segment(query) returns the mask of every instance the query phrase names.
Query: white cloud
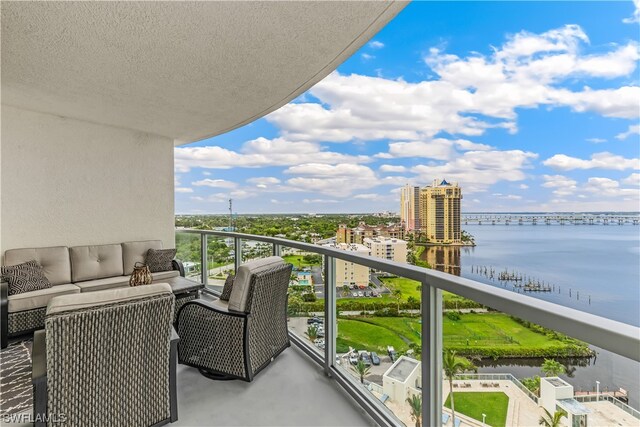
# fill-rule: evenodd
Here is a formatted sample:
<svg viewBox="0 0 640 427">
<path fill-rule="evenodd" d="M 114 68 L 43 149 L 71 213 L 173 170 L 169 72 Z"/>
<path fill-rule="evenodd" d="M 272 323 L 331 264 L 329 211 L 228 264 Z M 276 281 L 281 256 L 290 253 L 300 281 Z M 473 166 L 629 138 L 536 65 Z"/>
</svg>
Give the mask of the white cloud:
<svg viewBox="0 0 640 427">
<path fill-rule="evenodd" d="M 519 181 L 527 178 L 523 170 L 531 167 L 530 161 L 537 158 L 538 154 L 517 150 L 502 151 L 492 150 L 490 151 L 475 151 L 465 152 L 446 164 L 436 165 L 420 165 L 414 167 L 410 170 L 418 175 L 417 182 L 423 183 L 430 183 L 434 178 L 441 177 L 451 182 L 457 181 L 463 188 L 466 194 L 486 190 L 489 186 L 501 181 Z"/>
<path fill-rule="evenodd" d="M 334 199 L 308 199 L 307 198 L 303 199 L 303 204 L 322 204 L 335 203 L 339 203 L 339 201 Z"/>
<path fill-rule="evenodd" d="M 380 49 L 384 48 L 385 44 L 381 42 L 376 40 L 374 40 L 370 42 L 369 41 L 368 46 L 374 49 Z"/>
<path fill-rule="evenodd" d="M 237 187 L 237 184 L 233 182 L 221 179 L 203 179 L 203 180 L 192 182 L 192 185 L 197 186 L 204 186 L 218 188 L 233 188 Z"/>
<path fill-rule="evenodd" d="M 608 152 L 593 153 L 591 159 L 587 160 L 569 156 L 562 154 L 557 154 L 548 159 L 543 161 L 543 165 L 548 166 L 554 169 L 564 171 L 578 169 L 592 169 L 596 168 L 601 169 L 619 170 L 632 169 L 640 169 L 640 159 L 636 158 L 632 159 L 627 159 L 619 155 L 615 155 Z"/>
<path fill-rule="evenodd" d="M 174 193 L 193 193 L 193 189 L 188 187 L 175 187 L 174 191 L 176 192 Z"/>
<path fill-rule="evenodd" d="M 491 195 L 500 199 L 507 200 L 521 200 L 522 198 L 522 196 L 518 195 L 504 194 L 500 193 L 495 193 Z"/>
<path fill-rule="evenodd" d="M 361 53 L 361 58 L 366 61 L 370 60 L 375 59 L 375 56 L 367 53 Z"/>
<path fill-rule="evenodd" d="M 543 175 L 543 180 L 545 181 L 542 185 L 542 187 L 554 189 L 553 194 L 559 197 L 563 197 L 568 196 L 574 194 L 577 190 L 577 182 L 572 179 L 562 175 Z"/>
<path fill-rule="evenodd" d="M 434 48 L 425 58 L 425 62 L 437 76 L 433 79 L 412 83 L 399 79 L 394 80 L 357 74 L 345 75 L 335 72 L 313 87 L 309 92 L 322 103 L 302 103 L 289 104 L 267 116 L 268 120 L 280 128 L 283 136 L 296 141 L 323 141 L 340 142 L 388 139 L 399 141 L 417 141 L 429 139 L 441 132 L 474 136 L 481 135 L 489 128 L 499 127 L 515 133 L 518 108 L 535 108 L 539 106 L 568 107 L 577 112 L 594 112 L 608 117 L 635 118 L 640 114 L 638 103 L 640 88 L 635 86 L 594 89 L 570 90 L 559 86 L 564 82 L 582 78 L 616 78 L 633 75 L 640 57 L 637 42 L 610 46 L 606 52 L 590 55 L 582 54 L 580 48 L 590 40 L 579 26 L 570 25 L 539 34 L 522 32 L 510 37 L 490 55 L 471 54 L 466 57 L 451 55 Z"/>
<path fill-rule="evenodd" d="M 202 175 L 206 176 L 210 176 L 211 174 L 211 173 L 207 171 L 203 171 L 202 174 Z"/>
<path fill-rule="evenodd" d="M 383 181 L 378 179 L 373 171 L 369 167 L 361 165 L 345 164 L 344 163 L 335 165 L 319 164 L 305 164 L 291 167 L 285 170 L 283 174 L 296 175 L 296 176 L 287 180 L 286 184 L 297 189 L 302 191 L 313 192 L 330 195 L 334 195 L 338 193 L 343 196 L 347 196 L 355 192 L 381 185 Z"/>
<path fill-rule="evenodd" d="M 520 189 L 527 189 L 530 187 L 526 184 L 521 184 L 517 187 Z"/>
<path fill-rule="evenodd" d="M 324 163 L 338 163 L 342 162 L 357 163 L 364 163 L 370 161 L 369 157 L 360 155 L 356 156 L 327 151 L 318 143 L 310 142 L 290 141 L 282 138 L 268 139 L 260 137 L 254 140 L 246 142 L 238 152 L 217 146 L 191 147 L 175 147 L 174 152 L 174 164 L 177 172 L 187 172 L 192 168 L 196 167 L 212 169 L 251 168 L 270 166 L 287 166 L 301 164 L 309 162 Z"/>
<path fill-rule="evenodd" d="M 395 158 L 412 157 L 410 158 L 420 157 L 429 158 L 437 160 L 448 160 L 454 158 L 458 153 L 456 149 L 460 151 L 484 151 L 491 150 L 492 147 L 484 144 L 474 143 L 465 139 L 450 140 L 442 138 L 437 138 L 429 141 L 393 142 L 389 144 L 389 149 L 387 153 L 380 153 L 374 156 L 378 158 Z"/>
<path fill-rule="evenodd" d="M 585 186 L 585 190 L 592 193 L 595 193 L 600 196 L 609 197 L 626 197 L 632 199 L 638 198 L 640 194 L 640 189 L 636 188 L 621 188 L 619 182 L 610 178 L 598 177 L 589 177 Z"/>
<path fill-rule="evenodd" d="M 626 178 L 622 179 L 620 183 L 631 186 L 640 186 L 640 174 L 638 173 L 632 173 L 631 175 Z"/>
<path fill-rule="evenodd" d="M 631 136 L 636 135 L 640 135 L 640 125 L 629 125 L 628 130 L 615 136 L 616 139 L 620 140 L 624 140 Z"/>
<path fill-rule="evenodd" d="M 257 185 L 264 185 L 266 186 L 271 185 L 275 185 L 281 183 L 281 180 L 275 177 L 253 177 L 255 178 L 250 178 L 246 180 L 247 183 Z"/>
<path fill-rule="evenodd" d="M 587 138 L 586 141 L 589 142 L 596 144 L 607 142 L 607 140 L 602 138 Z"/>
<path fill-rule="evenodd" d="M 401 173 L 407 171 L 407 170 L 406 166 L 385 164 L 380 166 L 379 171 L 385 173 Z"/>
<path fill-rule="evenodd" d="M 633 2 L 635 9 L 632 16 L 624 19 L 623 20 L 624 23 L 640 23 L 640 0 L 633 0 Z"/>
</svg>

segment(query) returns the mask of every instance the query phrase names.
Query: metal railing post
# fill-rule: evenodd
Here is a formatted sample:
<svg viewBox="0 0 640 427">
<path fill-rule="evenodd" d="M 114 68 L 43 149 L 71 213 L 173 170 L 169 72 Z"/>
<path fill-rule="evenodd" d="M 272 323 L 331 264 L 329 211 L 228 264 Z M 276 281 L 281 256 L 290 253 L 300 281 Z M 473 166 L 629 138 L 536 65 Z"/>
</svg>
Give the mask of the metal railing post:
<svg viewBox="0 0 640 427">
<path fill-rule="evenodd" d="M 442 295 L 441 290 L 431 286 L 423 279 L 421 286 L 422 316 L 422 359 L 421 363 L 422 379 L 422 423 L 423 427 L 429 426 L 442 427 L 442 352 Z"/>
<path fill-rule="evenodd" d="M 325 308 L 325 353 L 324 368 L 326 376 L 330 376 L 331 368 L 335 362 L 336 352 L 335 346 L 337 335 L 337 321 L 336 298 L 336 265 L 335 258 L 324 255 L 324 286 Z"/>
<path fill-rule="evenodd" d="M 273 244 L 273 248 L 272 255 L 275 256 L 281 256 L 281 245 L 275 243 Z"/>
<path fill-rule="evenodd" d="M 241 238 L 237 237 L 234 237 L 234 270 L 237 275 L 238 268 L 242 263 L 242 243 Z"/>
<path fill-rule="evenodd" d="M 207 235 L 203 233 L 200 233 L 201 243 L 201 282 L 206 286 L 208 283 L 208 278 L 209 274 L 207 254 L 208 254 L 208 242 Z"/>
</svg>

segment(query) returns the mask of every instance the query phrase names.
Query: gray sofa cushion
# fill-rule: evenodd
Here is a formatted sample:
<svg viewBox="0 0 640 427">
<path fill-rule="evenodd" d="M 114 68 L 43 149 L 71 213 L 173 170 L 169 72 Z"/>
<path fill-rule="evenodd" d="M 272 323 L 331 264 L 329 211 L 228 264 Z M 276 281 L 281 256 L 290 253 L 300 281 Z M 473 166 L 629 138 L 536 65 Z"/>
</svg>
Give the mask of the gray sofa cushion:
<svg viewBox="0 0 640 427">
<path fill-rule="evenodd" d="M 130 276 L 116 276 L 112 277 L 99 279 L 81 282 L 76 282 L 75 285 L 79 287 L 83 293 L 110 289 L 116 288 L 127 287 L 129 286 L 129 280 Z"/>
<path fill-rule="evenodd" d="M 154 284 L 134 287 L 121 288 L 94 292 L 81 293 L 81 295 L 65 296 L 60 296 L 52 299 L 47 307 L 47 315 L 57 314 L 86 308 L 90 308 L 122 302 L 130 302 L 142 298 L 158 295 L 172 294 L 171 287 L 165 283 Z"/>
<path fill-rule="evenodd" d="M 60 284 L 47 289 L 38 290 L 10 296 L 8 298 L 8 312 L 12 313 L 46 307 L 50 300 L 56 296 L 80 293 L 80 288 L 72 284 Z"/>
<path fill-rule="evenodd" d="M 152 276 L 153 282 L 157 282 L 166 279 L 179 276 L 179 271 L 175 270 L 170 270 L 172 271 L 167 271 L 152 273 Z"/>
<path fill-rule="evenodd" d="M 34 260 L 11 266 L 2 266 L 0 269 L 2 279 L 8 282 L 8 295 L 14 295 L 44 289 L 51 288 L 51 284 L 44 274 L 42 267 Z"/>
<path fill-rule="evenodd" d="M 259 273 L 273 268 L 284 263 L 283 259 L 277 256 L 274 256 L 251 261 L 239 266 L 234 281 L 228 305 L 230 311 L 246 312 L 247 308 L 247 303 L 250 287 L 250 282 L 253 274 Z"/>
<path fill-rule="evenodd" d="M 6 250 L 4 264 L 7 265 L 17 265 L 34 259 L 43 269 L 45 275 L 53 286 L 71 283 L 71 268 L 68 248 L 63 245 L 58 247 L 32 248 Z"/>
<path fill-rule="evenodd" d="M 129 275 L 133 273 L 134 266 L 136 262 L 145 263 L 146 261 L 146 256 L 149 249 L 162 249 L 162 241 L 158 240 L 149 240 L 147 241 L 138 241 L 122 243 L 122 249 L 124 272 L 125 275 Z"/>
<path fill-rule="evenodd" d="M 122 248 L 121 244 L 110 244 L 106 245 L 96 245 L 71 247 L 69 251 L 72 269 L 72 282 L 78 282 L 99 279 L 123 275 L 123 261 Z"/>
</svg>

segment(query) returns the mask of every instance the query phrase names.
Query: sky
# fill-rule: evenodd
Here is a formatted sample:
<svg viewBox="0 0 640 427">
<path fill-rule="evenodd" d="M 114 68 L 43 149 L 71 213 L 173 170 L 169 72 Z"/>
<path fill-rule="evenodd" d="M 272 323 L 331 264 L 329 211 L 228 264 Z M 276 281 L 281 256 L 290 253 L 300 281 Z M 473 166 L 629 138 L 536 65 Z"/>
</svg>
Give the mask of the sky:
<svg viewBox="0 0 640 427">
<path fill-rule="evenodd" d="M 228 199 L 232 197 L 236 213 L 352 213 L 399 211 L 399 188 L 406 184 L 426 186 L 436 179 L 459 183 L 463 193 L 462 212 L 640 211 L 640 77 L 639 72 L 640 0 L 610 2 L 414 2 L 336 70 L 304 94 L 266 117 L 223 135 L 175 148 L 176 214 L 228 213 Z"/>
</svg>

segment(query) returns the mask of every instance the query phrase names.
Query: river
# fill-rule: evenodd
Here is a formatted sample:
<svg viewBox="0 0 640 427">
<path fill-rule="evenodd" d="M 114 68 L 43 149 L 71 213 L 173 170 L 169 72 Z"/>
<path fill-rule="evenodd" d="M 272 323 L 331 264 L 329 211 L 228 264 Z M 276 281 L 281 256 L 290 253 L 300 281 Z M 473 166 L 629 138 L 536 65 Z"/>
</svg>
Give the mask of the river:
<svg viewBox="0 0 640 427">
<path fill-rule="evenodd" d="M 632 225 L 465 225 L 463 229 L 475 237 L 477 247 L 428 247 L 422 257 L 437 269 L 496 286 L 519 291 L 511 284 L 498 281 L 499 273 L 506 270 L 552 287 L 553 292 L 529 292 L 528 295 L 640 327 L 640 227 Z M 595 381 L 599 380 L 601 389 L 616 390 L 621 387 L 629 392 L 629 404 L 638 410 L 640 406 L 640 364 L 602 349 L 594 347 L 598 357 L 579 364 L 564 360 L 570 374 L 561 376 L 579 390 L 595 390 Z M 500 360 L 496 362 L 484 361 L 478 372 L 511 372 L 517 377 L 539 375 L 541 360 L 535 359 Z"/>
</svg>

